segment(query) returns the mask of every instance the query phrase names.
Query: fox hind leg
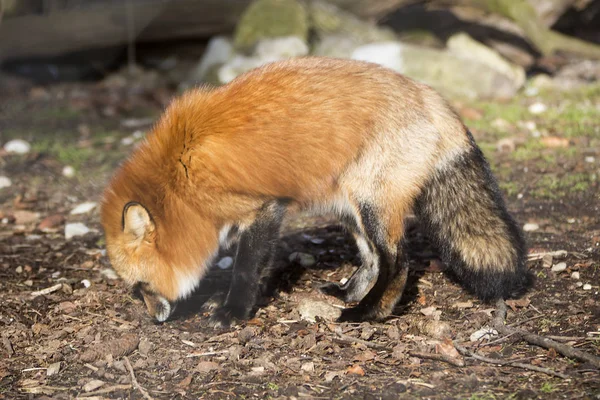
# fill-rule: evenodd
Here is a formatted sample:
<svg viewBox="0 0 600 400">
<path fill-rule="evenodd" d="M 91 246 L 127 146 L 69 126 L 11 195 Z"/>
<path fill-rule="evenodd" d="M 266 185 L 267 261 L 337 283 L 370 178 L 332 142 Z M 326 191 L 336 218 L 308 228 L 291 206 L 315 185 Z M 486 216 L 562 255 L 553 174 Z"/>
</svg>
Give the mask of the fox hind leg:
<svg viewBox="0 0 600 400">
<path fill-rule="evenodd" d="M 374 245 L 365 234 L 356 230 L 353 234 L 355 241 L 360 253 L 361 264 L 344 285 L 331 282 L 323 285 L 320 289 L 323 293 L 336 297 L 347 303 L 360 301 L 366 294 L 379 273 L 379 260 Z"/>
</svg>

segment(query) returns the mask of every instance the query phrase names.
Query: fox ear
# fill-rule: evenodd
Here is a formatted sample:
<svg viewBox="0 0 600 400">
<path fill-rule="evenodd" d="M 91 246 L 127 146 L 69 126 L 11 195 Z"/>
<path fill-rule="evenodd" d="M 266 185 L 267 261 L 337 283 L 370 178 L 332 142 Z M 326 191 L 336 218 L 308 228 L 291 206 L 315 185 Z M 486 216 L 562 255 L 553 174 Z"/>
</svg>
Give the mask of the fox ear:
<svg viewBox="0 0 600 400">
<path fill-rule="evenodd" d="M 136 202 L 131 202 L 126 204 L 123 210 L 123 231 L 126 233 L 131 234 L 137 239 L 142 238 L 153 232 L 155 227 L 151 217 L 146 208 L 145 208 L 140 204 Z"/>
</svg>

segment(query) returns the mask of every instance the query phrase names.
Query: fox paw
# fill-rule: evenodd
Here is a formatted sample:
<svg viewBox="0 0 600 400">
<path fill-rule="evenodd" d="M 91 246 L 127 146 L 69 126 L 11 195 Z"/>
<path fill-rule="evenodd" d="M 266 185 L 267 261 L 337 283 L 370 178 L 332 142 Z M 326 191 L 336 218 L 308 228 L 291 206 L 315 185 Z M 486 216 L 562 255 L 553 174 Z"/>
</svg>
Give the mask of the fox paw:
<svg viewBox="0 0 600 400">
<path fill-rule="evenodd" d="M 216 309 L 222 305 L 225 301 L 226 297 L 226 293 L 224 292 L 220 292 L 214 294 L 207 300 L 202 304 L 201 311 L 204 312 L 210 312 Z"/>
<path fill-rule="evenodd" d="M 341 315 L 338 319 L 338 322 L 356 322 L 371 321 L 381 319 L 377 311 L 377 310 L 364 307 L 356 306 L 358 307 L 347 308 L 342 311 Z"/>
<path fill-rule="evenodd" d="M 325 294 L 333 296 L 347 303 L 351 303 L 353 302 L 360 301 L 361 297 L 357 294 L 345 287 L 336 283 L 326 283 L 319 287 L 320 291 Z"/>
<path fill-rule="evenodd" d="M 211 316 L 210 316 L 208 325 L 213 328 L 228 328 L 236 325 L 238 321 L 246 320 L 247 316 L 247 312 L 244 308 L 230 307 L 223 305 L 216 308 Z"/>
</svg>

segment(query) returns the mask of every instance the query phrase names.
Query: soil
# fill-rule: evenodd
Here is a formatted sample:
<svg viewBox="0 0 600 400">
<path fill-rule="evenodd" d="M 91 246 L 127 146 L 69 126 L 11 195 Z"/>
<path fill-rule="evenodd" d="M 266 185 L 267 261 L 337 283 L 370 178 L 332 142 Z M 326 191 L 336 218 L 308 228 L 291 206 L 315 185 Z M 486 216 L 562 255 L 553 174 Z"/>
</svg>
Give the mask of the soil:
<svg viewBox="0 0 600 400">
<path fill-rule="evenodd" d="M 99 201 L 105 183 L 137 139 L 133 131 L 150 129 L 144 119 L 156 117 L 174 91 L 161 85 L 120 84 L 118 78 L 101 82 L 29 87 L 12 92 L 1 116 L 2 143 L 18 136 L 34 145 L 27 155 L 0 154 L 1 175 L 11 178 L 12 185 L 0 191 L 0 399 L 39 398 L 301 398 L 426 398 L 513 399 L 552 398 L 600 398 L 600 374 L 590 365 L 526 343 L 515 337 L 494 337 L 471 341 L 471 334 L 491 324 L 495 307 L 480 302 L 452 281 L 414 220 L 408 232 L 411 270 L 408 292 L 391 317 L 385 321 L 352 324 L 317 318 L 317 323 L 302 320 L 298 305 L 323 302 L 335 311 L 344 305 L 318 291 L 319 284 L 348 277 L 358 264 L 357 251 L 350 237 L 331 219 L 298 216 L 288 219 L 274 264 L 279 274 L 277 290 L 263 300 L 252 319 L 228 330 L 207 328 L 207 312 L 200 307 L 213 294 L 225 289 L 232 270 L 214 267 L 193 296 L 178 307 L 172 319 L 158 325 L 146 313 L 143 302 L 113 274 L 106 256 L 97 207 L 82 215 L 69 214 L 79 202 Z M 563 190 L 559 196 L 529 196 L 526 188 L 546 175 L 565 170 L 561 156 L 542 168 L 527 168 L 507 155 L 493 153 L 490 161 L 501 178 L 517 185 L 516 193 L 506 192 L 509 208 L 519 222 L 539 224 L 539 229 L 527 233 L 531 253 L 566 252 L 529 261 L 528 267 L 538 276 L 535 289 L 509 309 L 507 324 L 550 337 L 600 357 L 600 214 L 596 180 L 576 191 Z M 457 354 L 452 342 L 486 357 L 531 364 L 569 375 L 567 379 L 506 365 L 489 364 Z M 576 171 L 598 172 L 600 147 L 589 147 L 589 141 L 572 140 L 568 145 L 586 152 L 587 164 L 582 159 L 572 163 Z M 65 240 L 65 223 L 83 222 L 91 232 Z M 293 251 L 314 255 L 315 264 L 304 267 L 288 258 Z M 496 138 L 484 128 L 474 130 L 478 142 L 493 148 Z M 414 352 L 444 354 L 461 366 L 417 356 Z M 61 174 L 66 164 L 75 167 L 76 175 L 70 179 Z M 565 261 L 566 270 L 554 273 L 549 266 Z M 460 113 L 473 117 L 473 109 L 457 104 Z M 600 118 L 594 119 L 592 134 L 597 136 Z M 53 287 L 52 293 L 34 295 L 36 291 Z"/>
</svg>

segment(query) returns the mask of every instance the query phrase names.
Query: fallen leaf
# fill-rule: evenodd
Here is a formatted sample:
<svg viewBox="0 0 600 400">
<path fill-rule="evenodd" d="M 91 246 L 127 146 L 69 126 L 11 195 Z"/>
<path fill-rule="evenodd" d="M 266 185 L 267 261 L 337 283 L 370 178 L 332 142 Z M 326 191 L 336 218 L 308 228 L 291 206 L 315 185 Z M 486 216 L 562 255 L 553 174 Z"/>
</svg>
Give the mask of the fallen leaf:
<svg viewBox="0 0 600 400">
<path fill-rule="evenodd" d="M 218 370 L 221 369 L 220 365 L 214 362 L 210 361 L 202 361 L 197 364 L 195 371 L 199 372 L 200 373 L 207 373 L 214 370 Z"/>
<path fill-rule="evenodd" d="M 356 364 L 347 369 L 346 372 L 349 375 L 354 375 L 365 376 L 365 372 L 363 368 L 360 365 Z"/>
<path fill-rule="evenodd" d="M 187 375 L 187 376 L 175 385 L 181 388 L 187 388 L 191 383 L 193 376 L 194 375 Z"/>
<path fill-rule="evenodd" d="M 39 213 L 25 210 L 18 210 L 13 213 L 13 215 L 15 220 L 15 224 L 21 225 L 25 225 L 36 221 L 39 219 L 40 215 Z"/>
<path fill-rule="evenodd" d="M 369 350 L 367 350 L 362 352 L 356 356 L 354 358 L 355 361 L 364 362 L 369 361 L 375 359 L 376 355 L 375 353 Z"/>
<path fill-rule="evenodd" d="M 517 308 L 525 308 L 529 306 L 531 302 L 529 298 L 525 297 L 520 299 L 506 300 L 505 302 L 515 313 L 517 310 Z"/>
<path fill-rule="evenodd" d="M 83 390 L 86 392 L 90 392 L 95 390 L 99 388 L 104 385 L 104 382 L 100 380 L 91 380 L 83 386 Z"/>
<path fill-rule="evenodd" d="M 445 356 L 453 359 L 462 360 L 462 358 L 454 346 L 452 340 L 448 339 L 444 339 L 443 341 L 435 346 L 436 353 L 441 354 Z"/>
<path fill-rule="evenodd" d="M 457 302 L 452 305 L 452 307 L 461 309 L 466 308 L 472 308 L 473 306 L 473 302 L 469 300 L 470 301 L 462 302 Z"/>
<path fill-rule="evenodd" d="M 44 218 L 38 225 L 38 229 L 45 232 L 49 230 L 55 229 L 59 226 L 64 223 L 65 219 L 64 215 L 58 214 L 54 214 Z"/>
</svg>

